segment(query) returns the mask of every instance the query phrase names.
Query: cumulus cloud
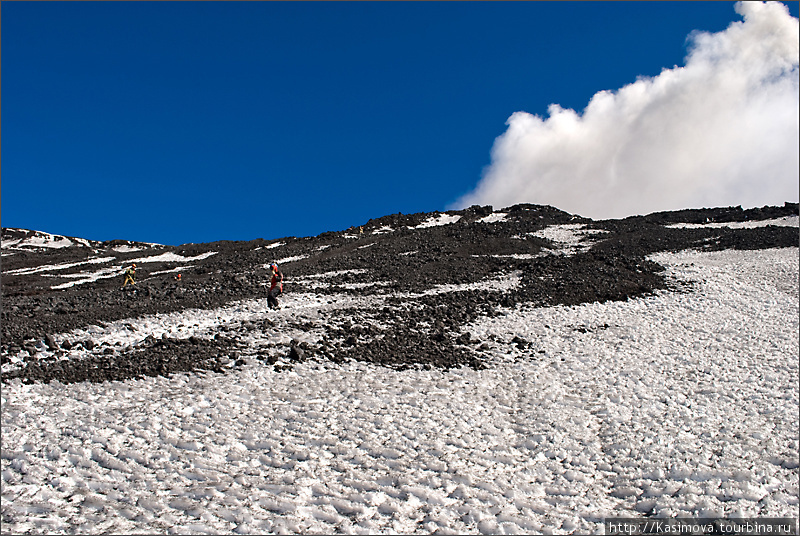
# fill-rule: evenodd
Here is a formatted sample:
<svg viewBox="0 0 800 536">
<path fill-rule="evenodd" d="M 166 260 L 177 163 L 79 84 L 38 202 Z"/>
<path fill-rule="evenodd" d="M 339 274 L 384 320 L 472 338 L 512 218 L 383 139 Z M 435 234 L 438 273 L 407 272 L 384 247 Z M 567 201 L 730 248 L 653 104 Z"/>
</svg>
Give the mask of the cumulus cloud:
<svg viewBox="0 0 800 536">
<path fill-rule="evenodd" d="M 522 202 L 547 204 L 592 218 L 614 218 L 663 210 L 732 205 L 751 207 L 797 200 L 800 137 L 798 75 L 799 40 L 798 23 L 783 3 L 739 2 L 734 9 L 743 18 L 719 33 L 696 32 L 689 36 L 690 45 L 684 66 L 664 70 L 656 77 L 641 79 L 616 91 L 601 91 L 594 95 L 582 114 L 552 104 L 547 119 L 521 111 L 508 118 L 506 132 L 496 139 L 491 153 L 492 159 L 476 189 L 459 200 L 453 207 L 486 204 L 503 207 Z"/>
</svg>

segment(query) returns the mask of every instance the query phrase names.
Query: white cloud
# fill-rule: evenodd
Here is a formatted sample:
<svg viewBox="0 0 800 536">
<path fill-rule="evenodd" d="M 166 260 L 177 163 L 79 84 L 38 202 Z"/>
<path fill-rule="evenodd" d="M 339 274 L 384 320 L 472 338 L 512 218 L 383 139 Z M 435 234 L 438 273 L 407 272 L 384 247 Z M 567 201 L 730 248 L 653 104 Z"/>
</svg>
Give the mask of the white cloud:
<svg viewBox="0 0 800 536">
<path fill-rule="evenodd" d="M 691 46 L 683 67 L 668 68 L 654 78 L 642 78 L 616 91 L 599 91 L 581 114 L 552 104 L 547 119 L 520 111 L 508 118 L 508 130 L 497 138 L 492 149 L 492 161 L 475 190 L 457 201 L 455 208 L 480 203 L 503 207 L 522 202 L 545 204 L 593 218 L 613 218 L 656 211 L 708 206 L 780 204 L 798 199 L 799 134 L 798 22 L 782 3 L 739 2 L 734 9 L 745 19 L 716 34 L 697 32 L 689 36 Z"/>
</svg>

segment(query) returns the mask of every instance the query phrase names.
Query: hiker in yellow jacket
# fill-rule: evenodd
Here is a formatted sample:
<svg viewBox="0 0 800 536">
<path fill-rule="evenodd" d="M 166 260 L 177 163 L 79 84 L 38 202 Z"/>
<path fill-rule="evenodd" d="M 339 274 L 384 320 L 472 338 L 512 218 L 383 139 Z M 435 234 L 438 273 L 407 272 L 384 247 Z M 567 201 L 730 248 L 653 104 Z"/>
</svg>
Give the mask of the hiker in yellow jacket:
<svg viewBox="0 0 800 536">
<path fill-rule="evenodd" d="M 132 285 L 135 285 L 135 279 L 134 281 L 136 266 L 136 264 L 131 264 L 133 265 L 124 271 L 125 278 L 123 283 L 122 288 L 129 283 Z"/>
</svg>

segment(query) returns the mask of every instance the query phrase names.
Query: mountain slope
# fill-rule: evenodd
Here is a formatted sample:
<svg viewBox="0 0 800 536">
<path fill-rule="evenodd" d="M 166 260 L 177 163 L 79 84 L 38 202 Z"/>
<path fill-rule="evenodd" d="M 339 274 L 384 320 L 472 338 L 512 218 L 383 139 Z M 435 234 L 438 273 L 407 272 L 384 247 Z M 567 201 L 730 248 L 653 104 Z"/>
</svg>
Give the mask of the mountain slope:
<svg viewBox="0 0 800 536">
<path fill-rule="evenodd" d="M 3 230 L 2 472 L 3 496 L 0 513 L 4 531 L 16 534 L 134 533 L 609 534 L 608 520 L 621 517 L 667 524 L 671 518 L 723 518 L 727 532 L 742 532 L 735 520 L 794 517 L 780 529 L 797 531 L 798 464 L 798 331 L 800 296 L 797 205 L 746 211 L 734 208 L 659 214 L 593 223 L 547 207 L 522 206 L 494 212 L 482 207 L 462 212 L 388 216 L 350 230 L 308 238 L 166 247 L 122 242 L 103 244 L 21 230 Z M 264 265 L 278 259 L 289 280 L 279 311 L 266 307 Z M 121 291 L 119 270 L 134 259 L 143 271 L 136 288 Z"/>
<path fill-rule="evenodd" d="M 350 358 L 403 368 L 414 365 L 449 367 L 465 364 L 480 369 L 487 355 L 462 329 L 475 319 L 494 316 L 498 307 L 564 305 L 630 299 L 678 284 L 665 279 L 661 266 L 647 258 L 654 253 L 685 250 L 757 249 L 798 246 L 797 203 L 744 211 L 739 207 L 659 213 L 616 220 L 594 221 L 545 206 L 519 205 L 498 211 L 486 206 L 441 213 L 384 216 L 359 227 L 312 237 L 166 246 L 118 241 L 101 243 L 16 229 L 3 229 L 2 379 L 21 377 L 29 380 L 98 381 L 205 368 L 220 371 L 249 357 L 282 365 L 315 355 L 339 362 Z M 103 345 L 81 331 L 100 332 L 114 322 L 189 311 L 215 311 L 243 301 L 266 298 L 269 262 L 277 261 L 287 278 L 285 297 L 305 296 L 305 310 L 260 313 L 239 329 L 212 323 L 188 337 L 170 333 L 151 333 L 142 328 L 125 345 Z M 137 286 L 120 290 L 121 270 L 132 262 L 139 265 Z M 307 308 L 317 308 L 314 320 L 302 319 Z M 242 342 L 255 336 L 263 346 Z"/>
</svg>

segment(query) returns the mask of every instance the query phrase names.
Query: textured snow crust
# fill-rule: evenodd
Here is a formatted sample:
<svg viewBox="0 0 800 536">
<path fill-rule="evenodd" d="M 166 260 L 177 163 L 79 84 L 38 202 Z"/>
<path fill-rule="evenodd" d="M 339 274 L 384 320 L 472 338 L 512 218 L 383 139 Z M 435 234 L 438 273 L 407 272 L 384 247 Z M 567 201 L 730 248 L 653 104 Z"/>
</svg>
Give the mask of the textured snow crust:
<svg viewBox="0 0 800 536">
<path fill-rule="evenodd" d="M 749 229 L 761 227 L 768 225 L 794 227 L 799 227 L 800 217 L 796 216 L 787 216 L 785 217 L 762 221 L 723 222 L 711 222 L 703 224 L 683 223 L 679 223 L 667 225 L 668 228 L 687 228 L 691 229 L 704 228 L 720 228 L 743 229 Z"/>
<path fill-rule="evenodd" d="M 464 330 L 487 344 L 493 357 L 484 371 L 467 368 L 398 371 L 360 362 L 305 361 L 282 373 L 257 360 L 223 374 L 209 372 L 100 383 L 4 383 L 2 393 L 2 530 L 15 533 L 433 533 L 601 533 L 605 516 L 798 516 L 798 247 L 771 250 L 667 253 L 652 256 L 677 281 L 690 282 L 685 292 L 666 292 L 627 301 L 543 308 L 519 306 L 469 324 Z M 318 323 L 335 308 L 376 308 L 382 296 L 287 294 L 283 311 L 269 312 L 263 300 L 249 300 L 219 309 L 151 316 L 92 328 L 92 338 L 134 345 L 142 333 L 188 336 L 220 324 L 296 314 Z M 299 328 L 275 337 L 316 336 Z M 494 283 L 506 289 L 516 285 L 515 276 Z M 463 290 L 456 285 L 435 288 L 434 294 Z M 509 347 L 512 336 L 526 343 Z M 253 347 L 270 341 L 250 340 Z"/>
</svg>

